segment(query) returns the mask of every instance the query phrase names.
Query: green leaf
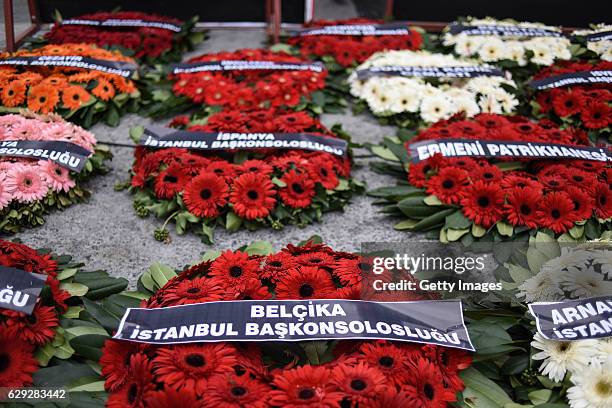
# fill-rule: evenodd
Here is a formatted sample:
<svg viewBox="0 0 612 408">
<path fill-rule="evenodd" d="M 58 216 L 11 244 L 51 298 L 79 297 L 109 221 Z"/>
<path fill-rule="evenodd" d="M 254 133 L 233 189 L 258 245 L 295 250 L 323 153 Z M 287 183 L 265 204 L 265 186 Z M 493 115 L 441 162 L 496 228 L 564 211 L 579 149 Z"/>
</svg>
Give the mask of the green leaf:
<svg viewBox="0 0 612 408">
<path fill-rule="evenodd" d="M 57 276 L 57 279 L 61 281 L 69 278 L 73 276 L 77 273 L 78 269 L 76 268 L 67 268 L 60 271 Z"/>
<path fill-rule="evenodd" d="M 46 345 L 37 349 L 35 353 L 35 357 L 38 362 L 40 366 L 46 367 L 53 356 L 55 351 L 54 347 L 51 343 L 47 343 Z"/>
<path fill-rule="evenodd" d="M 425 204 L 429 205 L 430 206 L 434 206 L 445 205 L 434 195 L 429 195 L 423 200 Z"/>
<path fill-rule="evenodd" d="M 65 329 L 67 333 L 77 337 L 85 335 L 100 335 L 108 337 L 108 333 L 102 328 L 97 326 L 76 326 Z"/>
<path fill-rule="evenodd" d="M 472 221 L 465 217 L 461 210 L 458 210 L 446 217 L 445 225 L 447 228 L 451 228 L 459 230 L 463 229 L 468 228 L 472 225 Z"/>
<path fill-rule="evenodd" d="M 394 226 L 394 229 L 399 230 L 408 230 L 413 228 L 420 221 L 411 219 L 407 219 L 398 223 Z"/>
<path fill-rule="evenodd" d="M 583 226 L 576 225 L 568 231 L 571 236 L 575 239 L 579 239 L 583 237 L 585 230 L 584 224 Z"/>
<path fill-rule="evenodd" d="M 496 227 L 500 235 L 510 237 L 513 235 L 514 230 L 513 226 L 502 221 L 499 221 L 496 225 Z"/>
<path fill-rule="evenodd" d="M 95 380 L 85 384 L 72 387 L 71 386 L 68 390 L 71 392 L 76 392 L 80 391 L 87 392 L 101 392 L 105 391 L 104 385 L 105 381 L 103 381 Z M 94 379 L 98 377 L 93 377 Z"/>
<path fill-rule="evenodd" d="M 102 348 L 104 345 L 105 340 L 109 338 L 107 335 L 89 334 L 76 337 L 70 340 L 70 345 L 74 348 L 75 352 L 81 355 L 86 358 L 96 361 L 98 361 L 102 355 Z"/>
<path fill-rule="evenodd" d="M 471 232 L 473 236 L 478 237 L 478 238 L 483 237 L 486 233 L 486 229 L 481 226 L 476 224 L 472 224 Z"/>
<path fill-rule="evenodd" d="M 390 150 L 389 149 L 379 145 L 375 145 L 375 146 L 370 147 L 370 150 L 376 155 L 385 160 L 397 162 L 400 162 L 400 159 Z"/>
<path fill-rule="evenodd" d="M 470 367 L 459 374 L 463 380 L 466 387 L 462 394 L 464 401 L 468 406 L 476 408 L 503 408 L 505 404 L 513 402 L 507 394 L 494 382 L 487 378 L 474 368 Z"/>
<path fill-rule="evenodd" d="M 271 243 L 266 241 L 255 241 L 247 246 L 244 251 L 250 255 L 268 255 L 273 252 L 273 248 Z"/>
<path fill-rule="evenodd" d="M 552 390 L 546 389 L 538 389 L 540 390 L 533 391 L 528 394 L 529 399 L 533 404 L 537 405 L 542 404 L 548 402 L 552 394 Z"/>
<path fill-rule="evenodd" d="M 242 223 L 242 219 L 236 214 L 232 211 L 231 211 L 227 214 L 226 221 L 226 229 L 229 231 L 233 232 L 237 231 L 240 227 Z"/>
<path fill-rule="evenodd" d="M 453 242 L 458 240 L 463 236 L 468 233 L 469 233 L 470 229 L 469 228 L 461 229 L 455 229 L 449 228 L 447 229 L 446 230 L 446 234 L 447 240 Z"/>
<path fill-rule="evenodd" d="M 88 290 L 88 287 L 82 284 L 78 283 L 71 283 L 65 282 L 60 284 L 60 288 L 64 290 L 69 292 L 72 296 L 85 296 Z"/>
<path fill-rule="evenodd" d="M 149 267 L 148 272 L 151 276 L 158 288 L 162 288 L 168 281 L 177 276 L 176 272 L 169 266 L 158 262 L 155 262 Z"/>
</svg>

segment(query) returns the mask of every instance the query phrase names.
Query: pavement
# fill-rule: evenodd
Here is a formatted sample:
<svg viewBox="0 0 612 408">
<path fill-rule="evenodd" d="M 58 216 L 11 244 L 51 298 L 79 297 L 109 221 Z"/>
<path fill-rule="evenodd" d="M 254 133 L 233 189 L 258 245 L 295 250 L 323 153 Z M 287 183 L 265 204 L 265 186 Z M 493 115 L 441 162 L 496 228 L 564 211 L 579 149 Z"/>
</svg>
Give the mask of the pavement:
<svg viewBox="0 0 612 408">
<path fill-rule="evenodd" d="M 336 250 L 355 251 L 360 249 L 361 243 L 377 241 L 400 242 L 410 238 L 410 234 L 393 230 L 394 221 L 382 216 L 372 204 L 373 199 L 364 195 L 355 197 L 344 212 L 326 213 L 321 222 L 301 229 L 295 226 L 289 226 L 282 230 L 262 229 L 254 232 L 242 231 L 230 233 L 220 229 L 215 230 L 215 244 L 211 246 L 204 245 L 198 236 L 191 234 L 177 236 L 170 225 L 171 241 L 168 245 L 153 240 L 153 231 L 163 223 L 152 215 L 143 219 L 135 215 L 131 193 L 114 191 L 114 184 L 128 180 L 128 172 L 133 160 L 133 150 L 129 148 L 111 147 L 114 156 L 108 174 L 94 179 L 86 186 L 94 193 L 87 203 L 75 205 L 62 212 L 54 212 L 46 217 L 46 225 L 11 236 L 35 248 L 52 248 L 56 253 L 73 255 L 75 259 L 86 262 L 88 269 L 105 269 L 112 275 L 127 277 L 133 287 L 138 276 L 156 261 L 178 268 L 197 262 L 207 249 L 235 249 L 256 240 L 271 241 L 277 250 L 290 243 L 296 243 L 313 235 L 319 235 Z M 356 142 L 378 142 L 385 136 L 395 134 L 395 128 L 380 126 L 368 113 L 356 116 L 348 110 L 345 114 L 322 115 L 322 122 L 329 127 L 340 122 Z M 264 47 L 266 38 L 263 30 L 211 30 L 208 39 L 191 55 L 252 47 Z M 113 128 L 99 123 L 91 129 L 99 141 L 129 143 L 128 131 L 131 126 L 151 124 L 151 120 L 135 115 L 123 116 L 119 127 Z M 392 178 L 373 173 L 368 166 L 368 159 L 358 159 L 353 172 L 354 177 L 367 183 L 369 189 L 395 183 Z"/>
</svg>

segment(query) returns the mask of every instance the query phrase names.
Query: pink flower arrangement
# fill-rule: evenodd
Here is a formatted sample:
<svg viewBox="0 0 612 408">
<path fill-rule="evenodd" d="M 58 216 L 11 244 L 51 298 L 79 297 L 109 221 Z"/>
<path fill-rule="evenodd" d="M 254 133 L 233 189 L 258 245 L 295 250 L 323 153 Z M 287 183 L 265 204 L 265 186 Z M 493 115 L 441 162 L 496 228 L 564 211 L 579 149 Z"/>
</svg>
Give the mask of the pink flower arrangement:
<svg viewBox="0 0 612 408">
<path fill-rule="evenodd" d="M 96 146 L 96 140 L 93 134 L 74 124 L 67 122 L 57 115 L 36 115 L 27 113 L 19 115 L 15 114 L 0 116 L 0 141 L 20 141 L 25 140 L 69 142 L 80 146 L 91 152 L 89 169 L 76 174 L 52 161 L 8 156 L 0 156 L 0 219 L 9 220 L 0 224 L 0 232 L 15 232 L 25 223 L 24 219 L 36 219 L 36 225 L 43 222 L 42 215 L 48 212 L 51 207 L 63 208 L 87 197 L 88 193 L 79 187 L 79 182 L 88 178 L 91 174 L 103 171 L 102 161 L 111 157 L 109 152 Z M 11 210 L 17 210 L 18 214 L 12 213 Z"/>
<path fill-rule="evenodd" d="M 77 184 L 71 177 L 69 170 L 49 161 L 10 157 L 2 156 L 0 160 L 0 180 L 3 184 L 0 188 L 0 210 L 6 207 L 14 200 L 20 203 L 29 203 L 43 199 L 47 194 L 49 190 L 56 192 L 62 191 L 67 192 Z M 93 152 L 96 141 L 93 134 L 73 124 L 66 122 L 58 116 L 45 116 L 27 117 L 13 114 L 0 117 L 0 141 L 7 140 L 24 140 L 63 141 L 73 143 L 83 147 Z"/>
</svg>

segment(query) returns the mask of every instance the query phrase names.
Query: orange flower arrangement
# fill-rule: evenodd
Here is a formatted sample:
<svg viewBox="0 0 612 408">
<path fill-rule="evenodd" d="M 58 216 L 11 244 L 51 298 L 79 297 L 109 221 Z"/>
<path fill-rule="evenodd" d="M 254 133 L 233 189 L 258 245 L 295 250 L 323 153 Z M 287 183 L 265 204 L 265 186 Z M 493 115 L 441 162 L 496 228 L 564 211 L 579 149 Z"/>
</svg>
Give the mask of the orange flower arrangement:
<svg viewBox="0 0 612 408">
<path fill-rule="evenodd" d="M 2 106 L 9 108 L 27 108 L 35 112 L 46 114 L 52 112 L 57 113 L 85 127 L 89 127 L 100 120 L 105 120 L 110 125 L 117 125 L 121 114 L 127 111 L 137 111 L 140 94 L 132 80 L 115 74 L 75 67 L 59 66 L 20 66 L 2 65 L 0 69 L 0 101 Z M 66 44 L 62 45 L 50 45 L 33 50 L 21 50 L 14 53 L 0 53 L 0 59 L 15 57 L 58 56 L 81 56 L 98 60 L 115 61 L 134 63 L 134 60 L 123 55 L 118 51 L 111 51 L 85 44 Z M 100 105 L 95 102 L 102 102 L 107 109 L 99 109 Z M 96 109 L 92 108 L 95 103 Z"/>
</svg>

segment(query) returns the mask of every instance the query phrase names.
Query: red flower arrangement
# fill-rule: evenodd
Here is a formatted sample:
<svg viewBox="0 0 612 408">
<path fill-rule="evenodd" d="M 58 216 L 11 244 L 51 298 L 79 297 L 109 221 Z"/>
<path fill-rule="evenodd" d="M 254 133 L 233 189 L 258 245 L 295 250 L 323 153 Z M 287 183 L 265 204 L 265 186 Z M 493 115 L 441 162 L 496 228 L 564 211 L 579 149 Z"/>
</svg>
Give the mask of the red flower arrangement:
<svg viewBox="0 0 612 408">
<path fill-rule="evenodd" d="M 422 33 L 418 30 L 409 27 L 408 34 L 400 35 L 298 35 L 288 38 L 287 42 L 291 45 L 297 46 L 301 55 L 307 58 L 317 58 L 329 63 L 333 62 L 337 64 L 343 69 L 363 63 L 367 59 L 376 52 L 387 50 L 398 50 L 402 49 L 415 50 L 420 49 L 423 43 Z M 318 20 L 308 23 L 303 27 L 307 28 L 354 25 L 372 25 L 383 24 L 384 21 L 359 18 L 340 20 Z"/>
<path fill-rule="evenodd" d="M 323 93 L 327 71 L 321 66 L 317 70 L 303 69 L 236 69 L 196 72 L 170 73 L 168 77 L 171 83 L 167 93 L 157 93 L 154 103 L 147 108 L 146 113 L 155 117 L 166 116 L 171 113 L 179 113 L 192 106 L 204 106 L 214 111 L 220 108 L 226 109 L 253 110 L 273 108 L 289 108 L 295 110 L 309 109 L 320 114 L 323 107 L 331 106 L 345 102 L 328 100 Z M 314 64 L 313 62 L 282 52 L 275 52 L 264 49 L 244 49 L 233 52 L 223 52 L 203 55 L 191 59 L 186 63 L 191 64 L 228 61 Z"/>
<path fill-rule="evenodd" d="M 509 164 L 509 159 L 501 159 L 497 166 L 487 159 L 466 157 L 450 158 L 436 154 L 428 159 L 409 165 L 407 180 L 412 187 L 407 188 L 405 195 L 379 189 L 369 193 L 389 200 L 406 219 L 395 228 L 421 231 L 440 230 L 440 240 L 454 241 L 466 236 L 477 239 L 489 233 L 503 237 L 514 237 L 518 234 L 543 229 L 551 230 L 556 236 L 563 235 L 569 239 L 578 239 L 585 236 L 590 239 L 598 238 L 601 232 L 609 229 L 612 218 L 612 167 L 605 162 L 570 159 L 552 161 L 524 159 Z M 552 143 L 571 146 L 588 145 L 588 139 L 584 131 L 572 129 L 560 129 L 547 119 L 535 122 L 522 117 L 481 114 L 471 119 L 454 118 L 439 122 L 420 132 L 405 144 L 424 140 L 449 138 Z M 407 155 L 398 159 L 410 163 Z"/>
<path fill-rule="evenodd" d="M 0 387 L 22 387 L 31 386 L 33 382 L 32 375 L 41 368 L 72 357 L 74 352 L 69 341 L 77 336 L 68 329 L 64 329 L 64 321 L 72 320 L 69 305 L 79 305 L 78 297 L 87 292 L 88 288 L 92 281 L 85 273 L 78 271 L 81 265 L 72 262 L 70 257 L 55 257 L 45 251 L 40 252 L 22 244 L 0 240 L 0 266 L 19 269 L 27 272 L 45 275 L 46 281 L 31 315 L 7 309 L 0 309 Z M 101 297 L 123 290 L 127 285 L 127 280 L 110 278 L 100 270 L 96 277 L 98 283 L 95 289 L 102 289 Z M 104 294 L 104 287 L 109 284 L 117 286 Z M 100 278 L 109 278 L 101 284 Z"/>
<path fill-rule="evenodd" d="M 218 223 L 233 232 L 242 226 L 251 229 L 266 225 L 278 229 L 287 224 L 305 225 L 321 218 L 323 212 L 342 209 L 362 186 L 350 178 L 351 162 L 349 156 L 341 157 L 330 153 L 313 151 L 265 149 L 253 150 L 229 150 L 213 155 L 186 149 L 172 148 L 155 150 L 138 147 L 132 171 L 131 189 L 136 192 L 135 207 L 139 214 L 145 216 L 152 210 L 158 216 L 176 220 L 177 233 L 183 233 L 193 225 L 207 243 L 212 241 L 212 231 Z M 316 119 L 303 112 L 269 110 L 238 111 L 228 110 L 213 114 L 202 120 L 195 118 L 192 122 L 185 116 L 174 119 L 170 125 L 191 131 L 256 133 L 263 132 L 307 132 L 321 139 L 347 137 L 339 128 L 327 129 Z M 169 236 L 163 227 L 156 231 L 156 238 L 163 241 Z"/>
<path fill-rule="evenodd" d="M 186 23 L 174 18 L 132 11 L 120 11 L 116 12 L 102 12 L 83 15 L 75 18 L 64 20 L 58 19 L 49 32 L 45 34 L 42 40 L 52 44 L 81 43 L 95 44 L 102 47 L 121 48 L 132 51 L 134 57 L 151 61 L 179 61 L 182 52 L 192 50 L 195 45 L 203 40 L 203 33 L 194 33 L 192 30 L 198 18 L 195 18 Z"/>
<path fill-rule="evenodd" d="M 110 340 L 105 345 L 100 362 L 106 380 L 105 387 L 109 392 L 108 407 L 208 406 L 213 407 L 328 407 L 359 406 L 368 407 L 399 406 L 441 408 L 456 400 L 456 394 L 465 388 L 459 373 L 471 365 L 471 355 L 465 351 L 436 346 L 384 341 L 357 341 L 321 342 L 318 354 L 322 360 L 311 361 L 303 351 L 313 346 L 310 341 L 286 346 L 275 344 L 274 349 L 263 343 L 232 343 L 228 342 L 158 346 Z M 358 268 L 362 258 L 354 254 L 334 251 L 325 245 L 309 243 L 302 247 L 289 245 L 278 253 L 267 255 L 250 255 L 241 251 L 225 251 L 215 259 L 194 266 L 173 277 L 161 288 L 146 284 L 150 279 L 141 278 L 139 286 L 153 296 L 142 302 L 141 307 L 152 308 L 222 300 L 269 299 L 360 298 L 362 280 L 374 276 Z"/>
<path fill-rule="evenodd" d="M 544 90 L 536 91 L 535 100 L 532 104 L 536 115 L 547 117 L 559 123 L 571 125 L 592 132 L 603 133 L 609 133 L 612 120 L 612 85 L 608 83 L 594 83 L 586 85 L 574 85 Z M 582 71 L 605 70 L 612 70 L 612 62 L 602 61 L 597 63 L 579 62 L 569 62 L 561 63 L 542 69 L 533 79 L 538 80 L 564 74 L 569 74 Z"/>
</svg>

